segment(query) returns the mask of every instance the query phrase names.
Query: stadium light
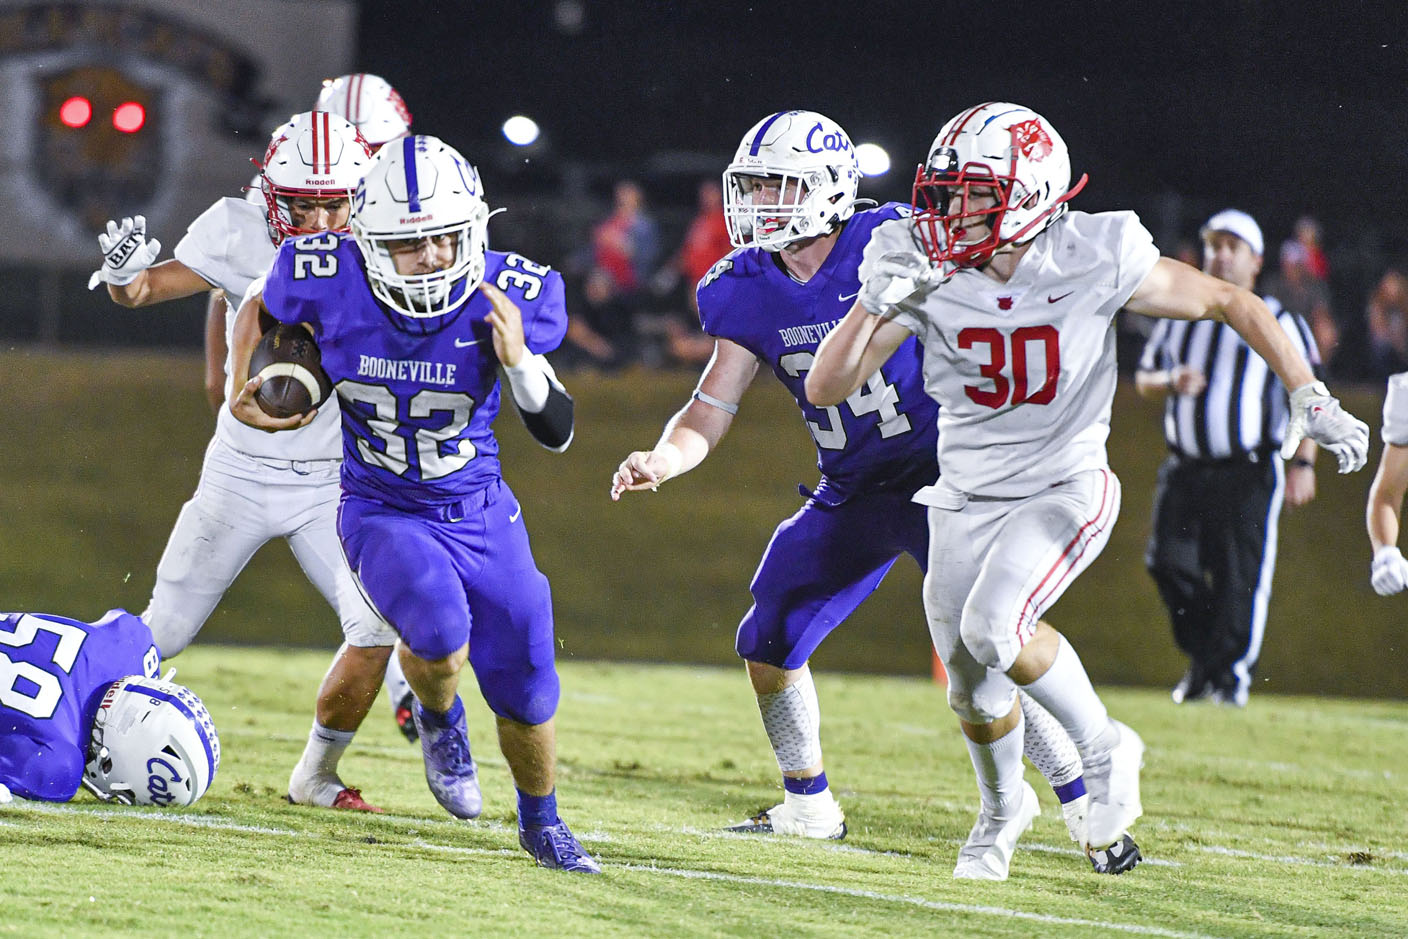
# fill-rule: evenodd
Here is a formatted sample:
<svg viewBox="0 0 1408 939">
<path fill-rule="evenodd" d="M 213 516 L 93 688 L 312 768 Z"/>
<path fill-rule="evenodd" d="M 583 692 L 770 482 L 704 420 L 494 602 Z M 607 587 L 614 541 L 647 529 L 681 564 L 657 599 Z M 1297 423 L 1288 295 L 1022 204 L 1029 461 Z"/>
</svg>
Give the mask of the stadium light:
<svg viewBox="0 0 1408 939">
<path fill-rule="evenodd" d="M 140 103 L 129 101 L 118 106 L 113 112 L 112 121 L 114 127 L 124 133 L 134 133 L 138 131 L 144 126 L 146 116 L 144 107 Z"/>
<path fill-rule="evenodd" d="M 515 115 L 505 121 L 502 128 L 502 132 L 508 141 L 517 146 L 528 146 L 535 142 L 540 134 L 540 129 L 537 123 L 530 118 L 522 115 Z"/>
<path fill-rule="evenodd" d="M 856 148 L 856 155 L 861 172 L 866 176 L 878 176 L 887 173 L 891 166 L 891 161 L 887 152 L 877 144 L 869 143 L 861 143 Z"/>
<path fill-rule="evenodd" d="M 59 116 L 61 123 L 70 128 L 80 128 L 86 126 L 92 117 L 92 104 L 85 96 L 72 96 L 61 104 L 59 110 Z"/>
</svg>

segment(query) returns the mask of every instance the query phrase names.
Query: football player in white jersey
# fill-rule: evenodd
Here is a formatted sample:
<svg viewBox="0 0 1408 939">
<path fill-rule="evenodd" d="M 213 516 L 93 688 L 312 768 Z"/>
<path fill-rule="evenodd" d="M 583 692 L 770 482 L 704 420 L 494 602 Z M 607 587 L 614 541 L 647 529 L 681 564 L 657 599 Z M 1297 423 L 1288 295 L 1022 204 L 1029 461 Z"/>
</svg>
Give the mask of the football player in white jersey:
<svg viewBox="0 0 1408 939">
<path fill-rule="evenodd" d="M 1341 473 L 1361 468 L 1367 455 L 1368 428 L 1339 406 L 1256 295 L 1159 254 L 1146 230 L 1131 211 L 1090 214 L 1066 211 L 1086 177 L 1071 186 L 1067 147 L 1044 117 L 1016 104 L 990 103 L 965 110 L 943 126 L 915 180 L 915 215 L 877 227 L 865 252 L 859 301 L 822 343 L 806 383 L 808 398 L 820 406 L 842 402 L 911 334 L 925 345 L 925 388 L 939 403 L 939 482 L 914 496 L 929 508 L 930 561 L 923 594 L 932 636 L 950 674 L 949 698 L 963 725 L 979 781 L 983 809 L 957 859 L 956 878 L 1004 879 L 1018 838 L 1036 812 L 1036 799 L 1022 777 L 1021 713 L 1015 700 L 1018 685 L 1061 721 L 1081 752 L 1089 790 L 1088 849 L 1113 844 L 1142 812 L 1138 784 L 1144 744 L 1132 730 L 1108 716 L 1071 644 L 1039 619 L 1102 550 L 1118 511 L 1121 487 L 1107 465 L 1105 446 L 1116 376 L 1113 316 L 1122 307 L 1147 315 L 1187 319 L 1215 318 L 1231 325 L 1293 391 L 1284 456 L 1307 434 L 1338 458 Z"/>
<path fill-rule="evenodd" d="M 305 751 L 289 782 L 289 801 L 316 806 L 378 811 L 338 778 L 337 764 L 375 698 L 396 636 L 359 593 L 342 553 L 335 528 L 341 454 L 340 420 L 335 399 L 321 407 L 312 423 L 292 434 L 267 434 L 247 427 L 221 407 L 195 494 L 182 509 L 160 562 L 150 604 L 143 614 L 164 657 L 175 656 L 191 642 L 231 583 L 259 547 L 274 537 L 285 537 L 306 575 L 338 613 L 345 639 L 319 689 L 315 720 Z M 351 123 L 325 112 L 303 112 L 275 131 L 260 169 L 262 207 L 237 198 L 222 198 L 193 222 L 170 260 L 154 265 L 161 243 L 146 239 L 142 216 L 109 223 L 99 242 L 106 258 L 89 285 L 105 282 L 114 301 L 128 307 L 146 306 L 220 287 L 228 299 L 228 323 L 248 287 L 267 272 L 277 246 L 285 237 L 347 228 L 351 193 L 370 163 L 370 150 Z"/>
<path fill-rule="evenodd" d="M 412 117 L 402 97 L 383 77 L 369 73 L 353 73 L 325 80 L 313 109 L 326 111 L 342 116 L 356 126 L 374 152 L 386 143 L 410 134 Z"/>
<path fill-rule="evenodd" d="M 1394 595 L 1408 588 L 1408 563 L 1397 545 L 1403 500 L 1408 489 L 1408 371 L 1390 376 L 1383 411 L 1382 438 L 1385 444 L 1379 466 L 1369 492 L 1366 515 L 1368 533 L 1374 552 L 1371 567 L 1371 584 L 1380 596 Z"/>
<path fill-rule="evenodd" d="M 705 275 L 698 288 L 698 306 L 705 331 L 715 337 L 715 352 L 688 404 L 669 421 L 653 450 L 632 452 L 612 479 L 611 497 L 656 487 L 700 464 L 721 440 L 760 368 L 767 365 L 796 397 L 816 442 L 822 480 L 800 510 L 778 527 L 749 589 L 756 601 L 739 626 L 736 649 L 745 660 L 763 723 L 783 777 L 784 801 L 730 830 L 840 840 L 847 832 L 844 813 L 829 787 L 823 766 L 818 699 L 807 660 L 812 651 L 875 587 L 901 552 L 928 563 L 926 511 L 909 497 L 939 475 L 935 443 L 935 403 L 923 392 L 922 351 L 910 342 L 886 363 L 877 384 L 886 389 L 889 417 L 852 400 L 848 408 L 823 411 L 805 406 L 801 380 L 824 325 L 844 315 L 860 286 L 857 272 L 872 229 L 909 212 L 909 206 L 893 203 L 867 208 L 856 199 L 860 172 L 850 138 L 837 123 L 813 111 L 773 113 L 748 130 L 724 174 L 725 212 L 735 250 Z M 1025 697 L 1026 754 L 1052 785 L 1073 838 L 1083 844 L 1087 797 L 1076 747 L 1053 718 Z M 1140 860 L 1135 842 L 1123 840 L 1116 850 L 1090 859 L 1098 872 L 1123 873 Z"/>
</svg>

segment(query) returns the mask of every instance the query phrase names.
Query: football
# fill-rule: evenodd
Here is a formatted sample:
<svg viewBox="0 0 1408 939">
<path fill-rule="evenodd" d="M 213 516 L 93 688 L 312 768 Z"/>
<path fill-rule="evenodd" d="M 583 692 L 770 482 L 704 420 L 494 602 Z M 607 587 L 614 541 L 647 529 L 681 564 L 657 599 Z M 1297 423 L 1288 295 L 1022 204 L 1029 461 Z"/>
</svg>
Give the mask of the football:
<svg viewBox="0 0 1408 939">
<path fill-rule="evenodd" d="M 321 365 L 321 353 L 309 331 L 298 325 L 278 324 L 266 331 L 251 356 L 249 368 L 250 377 L 260 376 L 264 379 L 255 396 L 256 402 L 269 417 L 284 418 L 304 414 L 323 403 L 332 391 L 331 382 Z"/>
</svg>

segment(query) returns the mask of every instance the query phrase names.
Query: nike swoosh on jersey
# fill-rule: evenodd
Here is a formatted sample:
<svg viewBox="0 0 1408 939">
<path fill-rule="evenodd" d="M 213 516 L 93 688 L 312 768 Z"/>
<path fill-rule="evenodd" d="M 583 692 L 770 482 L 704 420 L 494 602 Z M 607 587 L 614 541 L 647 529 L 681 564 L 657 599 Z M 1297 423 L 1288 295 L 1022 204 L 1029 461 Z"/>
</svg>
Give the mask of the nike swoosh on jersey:
<svg viewBox="0 0 1408 939">
<path fill-rule="evenodd" d="M 521 514 L 521 503 L 515 509 L 514 513 L 509 517 L 508 521 L 512 523 L 517 521 Z"/>
<path fill-rule="evenodd" d="M 1048 295 L 1047 300 L 1048 303 L 1056 303 L 1074 293 L 1074 291 L 1070 291 L 1065 294 L 1056 297 L 1052 297 Z"/>
<path fill-rule="evenodd" d="M 858 296 L 859 290 L 858 292 L 848 295 L 838 295 L 838 300 L 842 302 L 854 299 Z"/>
<path fill-rule="evenodd" d="M 454 346 L 457 348 L 466 348 L 478 344 L 484 340 L 479 339 L 464 341 L 458 338 L 454 339 Z"/>
</svg>

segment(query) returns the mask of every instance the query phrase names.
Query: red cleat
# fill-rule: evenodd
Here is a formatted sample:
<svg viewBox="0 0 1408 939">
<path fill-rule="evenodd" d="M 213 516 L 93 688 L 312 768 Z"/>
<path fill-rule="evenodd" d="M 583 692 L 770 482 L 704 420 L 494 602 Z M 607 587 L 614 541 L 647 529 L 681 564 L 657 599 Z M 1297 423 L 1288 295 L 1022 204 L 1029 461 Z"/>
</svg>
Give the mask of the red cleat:
<svg viewBox="0 0 1408 939">
<path fill-rule="evenodd" d="M 363 798 L 359 789 L 349 787 L 342 789 L 334 799 L 331 808 L 336 809 L 341 809 L 384 814 L 384 810 L 367 802 Z"/>
</svg>

